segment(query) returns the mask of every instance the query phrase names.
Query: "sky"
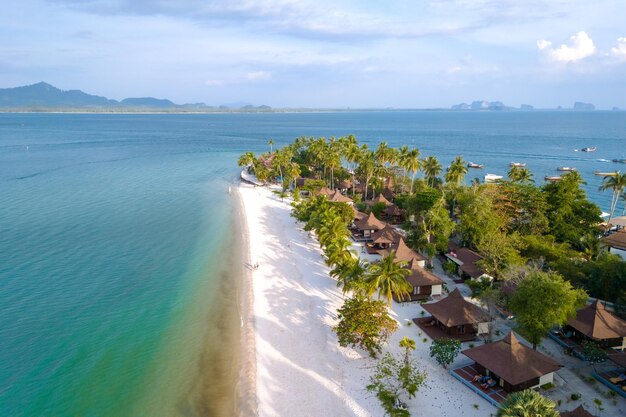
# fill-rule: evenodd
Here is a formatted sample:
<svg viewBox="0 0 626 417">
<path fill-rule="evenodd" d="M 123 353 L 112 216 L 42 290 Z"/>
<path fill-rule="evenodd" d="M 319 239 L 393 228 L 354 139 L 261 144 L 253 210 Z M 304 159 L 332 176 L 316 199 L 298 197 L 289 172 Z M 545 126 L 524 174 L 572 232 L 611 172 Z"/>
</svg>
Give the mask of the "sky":
<svg viewBox="0 0 626 417">
<path fill-rule="evenodd" d="M 148 96 L 167 98 L 179 104 L 202 102 L 212 105 L 241 102 L 278 107 L 339 108 L 446 108 L 458 103 L 478 100 L 501 101 L 510 106 L 529 104 L 542 108 L 571 107 L 575 101 L 592 102 L 599 108 L 626 107 L 626 1 L 622 0 L 283 0 L 27 0 L 3 1 L 0 19 L 0 89 L 44 81 L 62 89 L 75 89 L 116 99 Z"/>
</svg>

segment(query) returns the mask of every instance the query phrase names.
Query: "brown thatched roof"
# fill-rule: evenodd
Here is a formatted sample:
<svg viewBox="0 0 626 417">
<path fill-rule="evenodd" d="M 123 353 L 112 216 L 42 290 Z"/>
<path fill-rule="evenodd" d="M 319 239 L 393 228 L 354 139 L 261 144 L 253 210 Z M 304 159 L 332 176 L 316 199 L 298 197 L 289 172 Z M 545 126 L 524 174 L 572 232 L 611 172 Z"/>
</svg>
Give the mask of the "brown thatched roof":
<svg viewBox="0 0 626 417">
<path fill-rule="evenodd" d="M 375 217 L 373 213 L 370 213 L 365 219 L 357 220 L 354 223 L 356 227 L 360 230 L 381 230 L 385 228 L 386 224 Z"/>
<path fill-rule="evenodd" d="M 483 259 L 481 255 L 467 248 L 455 248 L 451 247 L 449 255 L 461 262 L 461 270 L 468 275 L 473 278 L 477 278 L 485 273 L 483 269 L 476 265 L 476 262 Z"/>
<path fill-rule="evenodd" d="M 563 417 L 595 417 L 590 413 L 581 406 L 583 405 L 579 405 L 578 407 L 571 411 L 560 412 L 560 416 Z"/>
<path fill-rule="evenodd" d="M 477 306 L 465 300 L 461 293 L 457 288 L 446 297 L 434 303 L 428 304 L 424 304 L 421 306 L 435 318 L 447 327 L 469 324 L 476 324 L 480 322 L 484 322 L 488 320 L 485 312 Z"/>
<path fill-rule="evenodd" d="M 601 239 L 601 242 L 606 245 L 612 247 L 619 249 L 626 250 L 626 230 L 622 230 L 612 234 Z"/>
<path fill-rule="evenodd" d="M 626 337 L 626 322 L 605 309 L 604 305 L 597 299 L 593 304 L 578 310 L 576 317 L 569 321 L 569 325 L 590 338 L 597 340 L 601 340 Z"/>
<path fill-rule="evenodd" d="M 402 262 L 400 261 L 411 262 L 412 260 L 423 261 L 426 259 L 422 255 L 409 248 L 405 243 L 404 238 L 400 237 L 395 244 L 388 249 L 380 250 L 378 253 L 384 257 L 389 255 L 392 251 L 395 252 L 395 262 Z"/>
<path fill-rule="evenodd" d="M 365 213 L 361 212 L 356 209 L 356 207 L 352 206 L 354 213 L 354 219 L 358 220 L 362 220 L 367 218 L 369 216 Z"/>
<path fill-rule="evenodd" d="M 351 199 L 343 195 L 337 190 L 335 190 L 332 194 L 327 197 L 328 201 L 333 202 L 351 203 L 354 201 Z"/>
<path fill-rule="evenodd" d="M 558 370 L 562 365 L 547 356 L 520 343 L 512 331 L 505 338 L 500 341 L 465 350 L 462 353 L 502 378 L 514 386 L 542 376 Z"/>
<path fill-rule="evenodd" d="M 372 235 L 372 239 L 374 243 L 381 244 L 390 244 L 399 240 L 403 236 L 395 230 L 395 228 L 387 224 L 383 229 L 376 232 Z"/>
<path fill-rule="evenodd" d="M 321 187 L 316 193 L 318 195 L 325 195 L 328 197 L 330 196 L 335 192 L 329 188 L 325 187 Z"/>
<path fill-rule="evenodd" d="M 623 368 L 626 368 L 626 352 L 621 352 L 619 353 L 610 354 L 609 353 L 608 358 L 619 366 Z"/>
<path fill-rule="evenodd" d="M 384 195 L 380 194 L 375 198 L 367 202 L 368 205 L 372 206 L 378 203 L 384 203 L 386 207 L 387 206 L 391 205 L 392 203 L 385 198 Z"/>
<path fill-rule="evenodd" d="M 389 216 L 398 216 L 402 215 L 402 211 L 401 210 L 398 206 L 394 204 L 391 204 L 385 208 L 384 213 Z"/>
<path fill-rule="evenodd" d="M 442 285 L 444 282 L 438 277 L 429 271 L 423 268 L 418 265 L 412 260 L 409 265 L 411 273 L 406 278 L 411 285 L 415 287 L 421 286 L 438 285 Z"/>
</svg>

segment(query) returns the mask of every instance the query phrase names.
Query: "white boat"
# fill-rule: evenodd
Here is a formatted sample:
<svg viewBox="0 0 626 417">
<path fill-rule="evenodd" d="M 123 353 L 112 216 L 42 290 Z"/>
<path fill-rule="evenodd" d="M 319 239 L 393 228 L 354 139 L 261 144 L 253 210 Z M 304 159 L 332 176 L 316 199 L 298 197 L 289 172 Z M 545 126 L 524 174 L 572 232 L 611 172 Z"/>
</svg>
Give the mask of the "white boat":
<svg viewBox="0 0 626 417">
<path fill-rule="evenodd" d="M 594 175 L 599 176 L 608 177 L 612 177 L 617 175 L 617 172 L 604 172 L 596 171 L 595 170 Z"/>
<path fill-rule="evenodd" d="M 549 181 L 553 182 L 555 181 L 559 181 L 563 179 L 561 176 L 545 176 L 544 179 L 545 181 Z"/>
<path fill-rule="evenodd" d="M 515 162 L 511 162 L 510 165 L 512 167 L 525 167 L 526 165 L 526 163 Z"/>
<path fill-rule="evenodd" d="M 562 166 L 557 168 L 557 171 L 561 171 L 568 172 L 576 171 L 576 168 L 572 167 Z"/>
<path fill-rule="evenodd" d="M 487 183 L 494 183 L 498 181 L 503 179 L 503 176 L 498 175 L 494 174 L 488 174 L 484 176 L 484 182 Z"/>
<path fill-rule="evenodd" d="M 484 166 L 483 164 L 479 164 L 471 162 L 470 161 L 467 165 L 468 168 L 473 168 L 480 169 L 484 168 Z"/>
<path fill-rule="evenodd" d="M 595 147 L 586 147 L 581 149 L 582 152 L 594 152 L 598 149 Z"/>
</svg>

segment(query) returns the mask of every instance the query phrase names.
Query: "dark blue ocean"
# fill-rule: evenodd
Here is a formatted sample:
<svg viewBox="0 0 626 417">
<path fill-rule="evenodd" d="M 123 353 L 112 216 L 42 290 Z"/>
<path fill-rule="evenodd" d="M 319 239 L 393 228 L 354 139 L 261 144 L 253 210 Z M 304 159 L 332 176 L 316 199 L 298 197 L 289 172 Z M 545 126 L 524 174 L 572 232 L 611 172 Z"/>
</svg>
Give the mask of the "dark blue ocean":
<svg viewBox="0 0 626 417">
<path fill-rule="evenodd" d="M 280 146 L 299 136 L 339 136 L 351 134 L 374 148 L 381 139 L 393 146 L 408 145 L 418 147 L 423 155 L 436 155 L 444 167 L 457 155 L 486 166 L 484 170 L 470 172 L 468 179 L 490 173 L 505 175 L 510 161 L 525 162 L 540 184 L 545 175 L 557 175 L 556 166 L 575 166 L 587 181 L 588 196 L 607 211 L 611 195 L 597 191 L 601 180 L 592 173 L 626 168 L 608 160 L 626 157 L 626 112 L 533 112 L 473 113 L 451 112 L 341 112 L 337 113 L 162 115 L 25 114 L 0 114 L 0 415 L 23 416 L 163 416 L 207 414 L 203 402 L 219 402 L 228 390 L 207 393 L 203 387 L 219 384 L 207 363 L 220 360 L 237 346 L 207 351 L 206 346 L 233 343 L 216 332 L 239 325 L 239 320 L 220 312 L 225 299 L 231 301 L 241 265 L 232 256 L 235 206 L 226 190 L 237 175 L 236 159 L 244 150 L 265 151 L 270 137 Z M 596 153 L 575 152 L 585 146 L 597 146 Z"/>
</svg>

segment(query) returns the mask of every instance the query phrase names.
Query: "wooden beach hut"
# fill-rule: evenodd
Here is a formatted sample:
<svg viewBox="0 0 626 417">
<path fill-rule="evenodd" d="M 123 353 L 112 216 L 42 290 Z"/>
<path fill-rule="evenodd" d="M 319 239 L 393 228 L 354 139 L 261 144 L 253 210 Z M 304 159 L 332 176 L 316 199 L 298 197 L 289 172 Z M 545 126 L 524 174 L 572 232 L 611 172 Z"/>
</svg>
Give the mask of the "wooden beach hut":
<svg viewBox="0 0 626 417">
<path fill-rule="evenodd" d="M 492 279 L 489 275 L 487 275 L 483 269 L 477 265 L 478 261 L 482 260 L 482 256 L 475 252 L 467 248 L 460 248 L 452 244 L 451 243 L 449 253 L 446 254 L 446 258 L 457 265 L 457 274 L 464 279 L 477 279 L 485 277 L 485 278 Z"/>
<path fill-rule="evenodd" d="M 609 252 L 620 256 L 624 260 L 626 260 L 626 230 L 621 230 L 604 237 L 601 240 L 601 245 L 607 248 Z"/>
<path fill-rule="evenodd" d="M 373 213 L 370 213 L 367 217 L 363 219 L 359 219 L 354 221 L 354 226 L 352 235 L 355 240 L 366 241 L 371 241 L 374 233 L 385 228 L 386 224 L 375 217 Z"/>
<path fill-rule="evenodd" d="M 340 190 L 336 190 L 331 194 L 327 196 L 327 200 L 331 202 L 345 203 L 349 205 L 353 205 L 353 200 L 350 198 L 343 195 L 338 191 Z"/>
<path fill-rule="evenodd" d="M 384 257 L 389 255 L 392 251 L 395 252 L 395 262 L 399 262 L 403 261 L 409 263 L 415 261 L 417 266 L 418 265 L 423 268 L 425 265 L 426 258 L 420 254 L 408 247 L 405 242 L 403 237 L 401 237 L 395 242 L 394 242 L 387 248 L 379 251 L 379 254 Z"/>
<path fill-rule="evenodd" d="M 415 261 L 411 261 L 408 266 L 410 273 L 406 278 L 413 288 L 413 290 L 408 301 L 414 301 L 426 299 L 432 296 L 437 296 L 442 294 L 442 289 L 444 281 L 426 269 L 422 267 Z"/>
<path fill-rule="evenodd" d="M 565 411 L 560 413 L 560 417 L 594 417 L 591 413 L 586 410 L 582 405 L 579 405 L 579 406 L 571 411 Z"/>
<path fill-rule="evenodd" d="M 372 239 L 371 243 L 367 244 L 368 253 L 374 254 L 378 254 L 380 250 L 386 249 L 390 248 L 393 244 L 398 242 L 403 236 L 392 226 L 387 223 L 384 228 L 372 234 Z"/>
<path fill-rule="evenodd" d="M 563 366 L 549 357 L 519 342 L 514 333 L 510 332 L 505 338 L 497 342 L 484 345 L 462 351 L 463 354 L 475 362 L 475 367 L 480 374 L 491 376 L 501 388 L 508 392 L 513 392 L 535 388 L 548 383 L 553 383 L 554 372 Z"/>
<path fill-rule="evenodd" d="M 476 305 L 466 300 L 457 288 L 446 297 L 436 302 L 427 304 L 422 304 L 422 308 L 432 315 L 429 317 L 420 318 L 417 323 L 423 330 L 433 338 L 448 337 L 456 338 L 462 341 L 467 341 L 474 340 L 477 335 L 488 333 L 489 329 L 488 327 L 489 321 L 487 313 L 482 309 Z M 435 329 L 440 331 L 434 333 Z"/>
<path fill-rule="evenodd" d="M 621 350 L 626 348 L 626 321 L 607 311 L 605 307 L 600 300 L 596 300 L 590 305 L 578 310 L 576 317 L 570 320 L 563 330 L 566 334 L 571 332 L 573 340 L 592 340 L 596 342 L 601 346 Z"/>
</svg>

